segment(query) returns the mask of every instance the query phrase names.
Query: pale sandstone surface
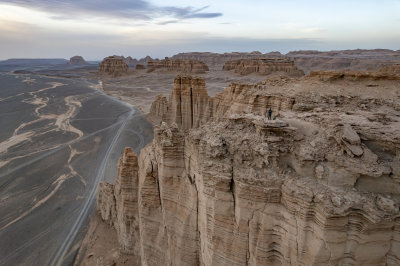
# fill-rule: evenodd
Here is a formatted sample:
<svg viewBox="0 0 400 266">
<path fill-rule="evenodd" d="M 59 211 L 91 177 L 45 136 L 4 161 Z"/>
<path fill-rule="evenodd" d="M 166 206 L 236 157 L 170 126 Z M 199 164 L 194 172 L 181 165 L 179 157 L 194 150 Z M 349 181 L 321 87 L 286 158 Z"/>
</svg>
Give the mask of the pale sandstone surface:
<svg viewBox="0 0 400 266">
<path fill-rule="evenodd" d="M 294 65 L 294 61 L 284 58 L 260 58 L 256 59 L 242 59 L 236 60 L 226 61 L 222 69 L 227 71 L 234 70 L 234 72 L 243 75 L 247 75 L 252 73 L 256 73 L 266 75 L 270 74 L 274 72 L 282 72 L 291 76 L 304 76 L 304 71 L 300 70 Z"/>
<path fill-rule="evenodd" d="M 99 70 L 100 75 L 108 76 L 113 77 L 117 77 L 122 76 L 128 74 L 129 66 L 125 63 L 123 58 L 118 56 L 111 56 L 104 58 L 100 65 Z"/>
<path fill-rule="evenodd" d="M 98 197 L 98 208 L 104 220 L 116 228 L 121 250 L 139 256 L 142 265 L 400 265 L 400 82 L 389 78 L 372 78 L 379 74 L 367 74 L 355 79 L 341 74 L 336 79 L 325 79 L 326 74 L 295 78 L 272 76 L 256 84 L 234 83 L 215 97 L 208 97 L 203 78 L 177 75 L 169 99 L 159 96 L 151 108 L 150 117 L 162 123 L 155 127 L 153 143 L 142 150 L 139 159 L 127 148 L 121 160 L 115 186 L 102 182 Z M 273 120 L 266 120 L 268 108 L 273 108 Z"/>
<path fill-rule="evenodd" d="M 198 60 L 193 60 L 173 59 L 169 59 L 167 56 L 165 59 L 161 60 L 156 60 L 147 62 L 147 71 L 150 72 L 157 70 L 175 71 L 187 73 L 193 73 L 200 74 L 209 71 L 209 69 L 207 65 L 203 62 Z"/>
</svg>

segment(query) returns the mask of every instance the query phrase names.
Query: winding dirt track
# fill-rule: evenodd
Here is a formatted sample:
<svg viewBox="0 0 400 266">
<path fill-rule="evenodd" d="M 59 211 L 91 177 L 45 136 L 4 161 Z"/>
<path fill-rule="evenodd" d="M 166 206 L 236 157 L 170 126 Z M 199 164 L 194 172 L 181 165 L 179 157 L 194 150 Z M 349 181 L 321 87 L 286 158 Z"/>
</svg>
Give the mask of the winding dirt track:
<svg viewBox="0 0 400 266">
<path fill-rule="evenodd" d="M 126 124 L 135 112 L 132 108 L 129 115 L 123 120 L 106 152 L 106 153 L 102 161 L 101 166 L 98 170 L 95 180 L 95 184 L 92 188 L 90 192 L 89 196 L 86 200 L 84 205 L 76 221 L 73 225 L 69 233 L 55 255 L 49 265 L 61 265 L 63 261 L 64 256 L 68 251 L 78 232 L 82 225 L 82 224 L 89 214 L 90 208 L 94 202 L 95 196 L 97 190 L 97 186 L 102 179 L 104 175 L 106 164 L 115 145 L 120 135 Z"/>
</svg>

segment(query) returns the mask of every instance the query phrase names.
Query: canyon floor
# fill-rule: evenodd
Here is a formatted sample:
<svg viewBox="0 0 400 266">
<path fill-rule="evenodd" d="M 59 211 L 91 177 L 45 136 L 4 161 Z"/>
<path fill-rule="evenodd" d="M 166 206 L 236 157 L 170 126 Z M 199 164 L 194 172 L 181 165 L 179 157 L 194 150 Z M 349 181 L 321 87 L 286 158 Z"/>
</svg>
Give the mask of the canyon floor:
<svg viewBox="0 0 400 266">
<path fill-rule="evenodd" d="M 74 259 L 77 250 L 84 235 L 88 217 L 93 209 L 98 183 L 102 180 L 113 180 L 116 169 L 117 159 L 128 143 L 139 152 L 152 138 L 152 126 L 135 108 L 105 94 L 101 91 L 97 80 L 52 76 L 44 69 L 29 69 L 37 73 L 15 74 L 9 68 L 2 67 L 0 75 L 0 106 L 1 110 L 0 155 L 0 265 L 43 265 L 70 264 Z"/>
</svg>

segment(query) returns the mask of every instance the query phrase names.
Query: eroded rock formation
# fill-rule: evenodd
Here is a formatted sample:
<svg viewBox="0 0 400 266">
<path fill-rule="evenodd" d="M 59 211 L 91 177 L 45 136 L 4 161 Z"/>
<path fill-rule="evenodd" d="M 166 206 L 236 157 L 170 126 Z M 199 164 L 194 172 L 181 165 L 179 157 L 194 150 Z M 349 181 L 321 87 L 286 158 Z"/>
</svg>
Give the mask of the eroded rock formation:
<svg viewBox="0 0 400 266">
<path fill-rule="evenodd" d="M 169 59 L 167 56 L 165 59 L 161 60 L 157 60 L 149 61 L 147 64 L 147 68 L 149 72 L 159 69 L 189 73 L 204 73 L 209 70 L 207 65 L 201 61 L 195 60 Z"/>
<path fill-rule="evenodd" d="M 400 105 L 399 82 L 391 80 L 373 80 L 375 86 L 371 88 L 369 79 L 351 80 L 345 83 L 310 77 L 299 79 L 272 77 L 257 84 L 233 84 L 214 98 L 207 96 L 203 79 L 179 76 L 175 79 L 173 91 L 169 100 L 160 96 L 152 107 L 152 114 L 164 122 L 154 128 L 154 142 L 142 150 L 139 159 L 128 149 L 120 161 L 116 185 L 101 183 L 97 205 L 104 220 L 116 226 L 122 249 L 140 255 L 144 265 L 400 265 L 400 134 Z M 266 120 L 267 109 L 272 107 L 274 120 Z"/>
<path fill-rule="evenodd" d="M 294 61 L 284 58 L 260 58 L 256 59 L 244 59 L 228 61 L 224 63 L 223 70 L 227 71 L 232 70 L 236 73 L 243 75 L 247 75 L 253 73 L 266 74 L 270 74 L 274 72 L 284 72 L 289 75 L 296 76 L 300 76 L 304 75 L 304 72 L 300 70 L 294 65 Z"/>
<path fill-rule="evenodd" d="M 129 148 L 125 148 L 124 155 L 120 159 L 118 165 L 118 173 L 114 186 L 105 182 L 101 182 L 99 188 L 98 206 L 103 219 L 116 228 L 118 237 L 122 250 L 126 252 L 130 252 L 136 254 L 140 253 L 139 225 L 138 216 L 138 164 L 137 155 Z"/>
<path fill-rule="evenodd" d="M 280 52 L 272 52 L 264 54 L 258 51 L 254 51 L 252 52 L 236 52 L 219 54 L 219 53 L 204 52 L 200 52 L 180 53 L 176 55 L 172 56 L 172 59 L 195 60 L 201 61 L 206 63 L 209 67 L 220 70 L 226 61 L 254 58 L 278 58 L 283 56 Z"/>
<path fill-rule="evenodd" d="M 345 80 L 400 80 L 400 65 L 393 65 L 391 66 L 386 66 L 382 67 L 376 71 L 372 71 L 368 72 L 364 71 L 313 71 L 308 76 L 312 78 L 317 77 L 324 81 Z"/>
<path fill-rule="evenodd" d="M 87 65 L 88 63 L 84 60 L 82 56 L 75 56 L 71 57 L 68 63 L 70 65 Z"/>
<path fill-rule="evenodd" d="M 115 77 L 126 75 L 128 73 L 129 67 L 124 61 L 123 57 L 115 56 L 110 56 L 106 58 L 101 62 L 99 72 L 100 70 L 100 74 L 108 76 Z"/>
<path fill-rule="evenodd" d="M 285 56 L 290 58 L 295 61 L 296 66 L 307 73 L 320 70 L 346 70 L 369 71 L 376 70 L 382 66 L 395 64 L 396 63 L 400 63 L 400 50 L 395 51 L 384 49 L 378 49 L 368 50 L 359 49 L 355 50 L 343 50 L 322 52 L 318 51 L 295 51 L 287 53 Z"/>
</svg>

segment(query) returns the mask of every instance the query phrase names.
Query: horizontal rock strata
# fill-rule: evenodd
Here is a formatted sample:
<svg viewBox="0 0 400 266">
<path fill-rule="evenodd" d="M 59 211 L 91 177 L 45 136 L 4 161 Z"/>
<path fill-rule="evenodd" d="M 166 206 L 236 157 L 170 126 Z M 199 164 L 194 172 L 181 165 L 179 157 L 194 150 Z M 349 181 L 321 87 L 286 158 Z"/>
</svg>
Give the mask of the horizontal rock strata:
<svg viewBox="0 0 400 266">
<path fill-rule="evenodd" d="M 300 76 L 304 75 L 304 72 L 300 70 L 294 65 L 294 61 L 284 58 L 260 58 L 256 59 L 245 59 L 228 61 L 224 63 L 223 70 L 227 71 L 232 70 L 236 73 L 243 75 L 247 75 L 253 73 L 266 74 L 270 74 L 274 72 L 284 72 L 289 75 L 296 76 Z"/>
<path fill-rule="evenodd" d="M 204 63 L 200 61 L 196 60 L 169 59 L 167 56 L 165 59 L 161 60 L 153 61 L 149 61 L 147 64 L 148 73 L 149 72 L 159 69 L 171 71 L 175 71 L 189 73 L 198 73 L 196 74 L 204 73 L 209 70 L 208 66 Z"/>
<path fill-rule="evenodd" d="M 310 91 L 309 79 L 293 80 L 285 78 L 271 78 L 257 84 L 233 84 L 214 98 L 207 96 L 204 79 L 178 75 L 170 99 L 159 96 L 152 107 L 152 114 L 162 122 L 154 128 L 154 142 L 142 150 L 139 159 L 128 148 L 121 159 L 115 185 L 102 183 L 99 190 L 98 207 L 104 220 L 116 227 L 122 250 L 138 254 L 143 265 L 389 265 L 400 265 L 400 166 L 399 105 L 387 95 L 370 99 L 343 90 L 349 85 L 332 84 L 328 81 L 313 81 L 320 92 Z M 390 88 L 385 81 L 377 80 L 374 87 L 396 93 L 397 84 Z M 273 108 L 273 120 L 266 119 L 268 108 Z M 369 90 L 368 83 L 356 83 L 365 90 Z M 340 90 L 339 94 L 329 93 L 332 86 L 332 91 Z"/>
<path fill-rule="evenodd" d="M 180 53 L 172 57 L 172 59 L 196 60 L 204 62 L 209 66 L 215 69 L 221 69 L 225 62 L 227 61 L 243 59 L 254 58 L 275 58 L 282 57 L 282 54 L 279 52 L 272 52 L 265 54 L 260 53 L 262 52 L 256 51 L 251 52 L 237 52 L 218 54 L 220 53 L 202 52 L 198 52 Z"/>
<path fill-rule="evenodd" d="M 111 56 L 106 58 L 101 62 L 99 70 L 100 74 L 113 77 L 117 77 L 122 76 L 127 74 L 129 69 L 128 65 L 125 63 L 123 58 L 121 57 L 115 56 Z"/>
</svg>

